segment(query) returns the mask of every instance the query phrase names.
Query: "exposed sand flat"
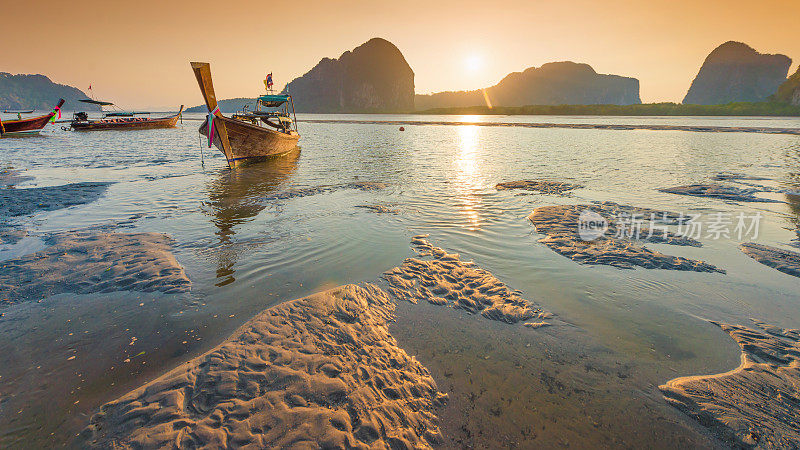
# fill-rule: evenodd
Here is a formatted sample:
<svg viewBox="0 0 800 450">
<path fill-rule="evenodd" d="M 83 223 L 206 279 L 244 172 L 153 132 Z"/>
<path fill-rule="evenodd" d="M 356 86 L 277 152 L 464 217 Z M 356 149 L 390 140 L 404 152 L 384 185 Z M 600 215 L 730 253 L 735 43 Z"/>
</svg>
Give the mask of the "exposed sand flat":
<svg viewBox="0 0 800 450">
<path fill-rule="evenodd" d="M 106 448 L 223 448 L 246 446 L 256 448 L 427 448 L 442 441 L 433 409 L 446 400 L 425 367 L 399 347 L 388 331 L 388 322 L 393 320 L 394 304 L 382 290 L 371 284 L 348 285 L 281 304 L 265 310 L 242 326 L 220 346 L 180 366 L 150 383 L 102 407 L 82 435 L 87 446 Z"/>
<path fill-rule="evenodd" d="M 433 304 L 463 309 L 473 314 L 479 313 L 489 319 L 512 323 L 534 318 L 539 320 L 553 317 L 550 313 L 522 298 L 490 273 L 474 265 L 474 263 L 461 261 L 458 254 L 450 254 L 441 248 L 434 246 L 426 240 L 427 235 L 420 235 L 412 238 L 412 243 L 421 258 L 409 258 L 400 266 L 385 272 L 382 276 L 391 285 L 387 290 L 398 299 L 416 303 L 420 301 L 427 301 Z M 420 259 L 428 256 L 432 259 Z"/>
<path fill-rule="evenodd" d="M 562 182 L 543 180 L 522 180 L 518 181 L 515 181 L 499 183 L 494 187 L 498 190 L 520 189 L 548 194 L 556 194 L 561 195 L 569 191 L 584 187 L 580 185 Z"/>
<path fill-rule="evenodd" d="M 0 189 L 0 217 L 11 217 L 32 214 L 39 211 L 50 211 L 88 203 L 96 200 L 102 196 L 111 183 L 103 182 L 86 182 L 55 186 L 18 189 Z"/>
<path fill-rule="evenodd" d="M 299 122 L 314 123 L 365 124 L 391 125 L 396 126 L 400 125 L 417 126 L 459 126 L 463 125 L 476 126 L 504 127 L 541 128 L 595 129 L 628 131 L 633 130 L 680 131 L 703 132 L 732 132 L 755 133 L 800 135 L 800 128 L 756 127 L 732 127 L 685 125 L 632 124 L 603 124 L 531 122 L 477 122 L 455 121 L 387 121 L 332 119 L 303 119 Z"/>
<path fill-rule="evenodd" d="M 702 246 L 700 242 L 691 238 L 677 235 L 669 231 L 657 230 L 650 231 L 649 226 L 651 214 L 656 225 L 675 225 L 686 221 L 679 214 L 623 205 L 610 202 L 588 205 L 570 205 L 537 207 L 528 217 L 538 232 L 547 235 L 539 241 L 558 253 L 582 264 L 602 264 L 624 269 L 639 267 L 654 269 L 662 269 L 725 273 L 723 270 L 704 262 L 664 254 L 647 248 L 642 244 L 648 242 L 685 246 Z M 581 213 L 588 210 L 595 212 L 607 220 L 608 228 L 602 236 L 589 242 L 580 237 L 578 221 Z M 621 225 L 617 223 L 619 217 L 631 217 L 635 215 L 645 220 L 638 229 L 639 239 L 632 239 L 630 233 L 633 227 L 624 231 L 629 234 L 616 237 Z M 627 227 L 631 224 L 621 224 Z"/>
<path fill-rule="evenodd" d="M 191 284 L 184 271 L 171 252 L 171 240 L 165 235 L 157 233 L 140 233 L 128 234 L 92 231 L 60 233 L 48 239 L 50 246 L 43 250 L 18 259 L 0 262 L 0 299 L 7 303 L 15 303 L 26 300 L 38 299 L 61 293 L 90 293 L 129 290 L 149 292 L 159 291 L 169 293 L 187 292 Z"/>
<path fill-rule="evenodd" d="M 713 431 L 719 437 L 731 446 L 741 448 L 800 448 L 800 340 L 800 330 L 788 330 L 755 321 L 757 329 L 713 322 L 730 335 L 742 347 L 742 362 L 738 368 L 724 374 L 692 376 L 674 379 L 659 387 L 667 401 Z"/>
<path fill-rule="evenodd" d="M 787 274 L 800 277 L 800 253 L 786 250 L 757 243 L 744 243 L 740 245 L 741 251 L 762 264 L 769 266 Z"/>
<path fill-rule="evenodd" d="M 746 189 L 715 184 L 693 184 L 659 189 L 660 192 L 691 196 L 715 198 L 745 202 L 781 203 L 779 200 L 759 198 L 753 194 L 760 192 L 765 192 L 768 190 L 750 189 Z"/>
</svg>

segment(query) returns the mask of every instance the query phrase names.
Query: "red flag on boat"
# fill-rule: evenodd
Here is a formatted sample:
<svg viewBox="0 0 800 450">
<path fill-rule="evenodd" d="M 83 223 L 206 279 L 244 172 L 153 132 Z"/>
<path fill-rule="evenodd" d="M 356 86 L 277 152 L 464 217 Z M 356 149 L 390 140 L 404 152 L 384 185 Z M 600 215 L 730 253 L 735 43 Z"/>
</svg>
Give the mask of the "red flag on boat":
<svg viewBox="0 0 800 450">
<path fill-rule="evenodd" d="M 274 86 L 272 75 L 272 73 L 269 73 L 266 78 L 265 83 L 267 87 L 267 89 L 272 89 L 273 84 Z"/>
</svg>

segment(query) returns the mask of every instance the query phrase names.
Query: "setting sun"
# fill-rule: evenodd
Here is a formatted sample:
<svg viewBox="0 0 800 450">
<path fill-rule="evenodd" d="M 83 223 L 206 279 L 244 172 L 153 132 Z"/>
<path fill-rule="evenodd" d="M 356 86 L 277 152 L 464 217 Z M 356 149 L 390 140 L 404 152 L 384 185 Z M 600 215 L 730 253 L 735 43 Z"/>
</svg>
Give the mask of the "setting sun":
<svg viewBox="0 0 800 450">
<path fill-rule="evenodd" d="M 483 69 L 485 65 L 484 59 L 481 55 L 473 54 L 467 56 L 464 60 L 464 66 L 466 70 L 472 73 L 476 73 Z"/>
</svg>

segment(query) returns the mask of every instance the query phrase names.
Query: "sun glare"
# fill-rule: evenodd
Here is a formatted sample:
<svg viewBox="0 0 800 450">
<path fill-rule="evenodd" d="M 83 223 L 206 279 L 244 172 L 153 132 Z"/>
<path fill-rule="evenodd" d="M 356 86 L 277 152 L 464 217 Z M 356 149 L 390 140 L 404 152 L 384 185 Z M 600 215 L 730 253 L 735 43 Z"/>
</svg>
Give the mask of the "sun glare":
<svg viewBox="0 0 800 450">
<path fill-rule="evenodd" d="M 481 70 L 484 65 L 484 61 L 482 56 L 476 54 L 472 54 L 467 56 L 464 61 L 464 65 L 467 71 L 472 72 L 477 72 Z"/>
</svg>

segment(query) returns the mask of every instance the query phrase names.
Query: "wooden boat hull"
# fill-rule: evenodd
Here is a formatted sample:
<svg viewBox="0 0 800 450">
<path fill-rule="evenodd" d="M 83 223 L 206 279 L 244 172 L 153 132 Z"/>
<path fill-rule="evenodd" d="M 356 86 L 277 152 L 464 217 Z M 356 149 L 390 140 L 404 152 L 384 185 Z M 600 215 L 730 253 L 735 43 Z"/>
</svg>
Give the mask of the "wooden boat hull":
<svg viewBox="0 0 800 450">
<path fill-rule="evenodd" d="M 55 110 L 49 114 L 32 118 L 16 120 L 2 120 L 2 127 L 0 130 L 0 137 L 20 137 L 38 135 L 42 129 L 46 126 L 56 113 Z M 63 105 L 64 101 L 62 98 L 56 107 L 59 108 Z"/>
<path fill-rule="evenodd" d="M 290 134 L 253 125 L 225 117 L 217 116 L 215 120 L 215 127 L 222 122 L 226 128 L 232 154 L 229 163 L 234 167 L 250 162 L 258 161 L 286 154 L 297 148 L 300 135 L 296 133 Z M 213 143 L 225 155 L 220 139 L 219 133 L 215 132 Z M 208 135 L 207 120 L 199 128 L 199 133 L 204 136 Z"/>
<path fill-rule="evenodd" d="M 132 118 L 108 119 L 81 121 L 73 121 L 70 125 L 73 130 L 78 131 L 124 130 L 139 130 L 148 129 L 171 128 L 176 127 L 178 119 L 180 118 L 181 112 L 172 116 L 161 118 L 152 119 Z"/>
</svg>

